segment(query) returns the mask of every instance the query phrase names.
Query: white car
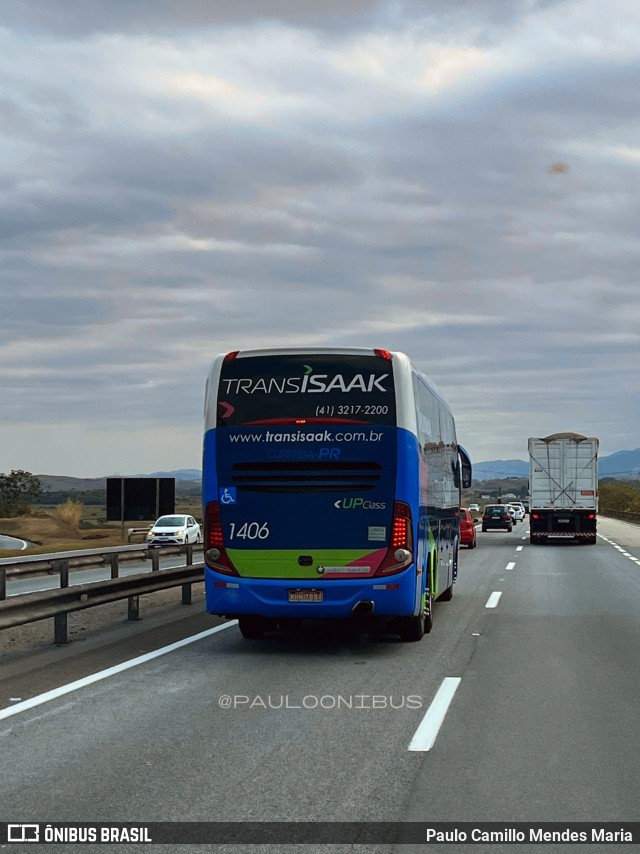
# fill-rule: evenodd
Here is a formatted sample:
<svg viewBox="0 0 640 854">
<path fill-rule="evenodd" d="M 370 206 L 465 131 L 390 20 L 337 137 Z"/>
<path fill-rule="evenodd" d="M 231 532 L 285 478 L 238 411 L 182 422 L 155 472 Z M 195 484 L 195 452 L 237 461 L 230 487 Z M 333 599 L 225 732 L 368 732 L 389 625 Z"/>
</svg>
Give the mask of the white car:
<svg viewBox="0 0 640 854">
<path fill-rule="evenodd" d="M 471 503 L 473 504 L 469 504 L 468 509 L 469 511 L 474 512 L 479 512 L 480 508 L 478 504 L 476 503 Z"/>
<path fill-rule="evenodd" d="M 203 542 L 201 527 L 192 516 L 179 514 L 161 516 L 150 529 L 147 535 L 147 544 L 151 546 L 192 544 Z"/>
<path fill-rule="evenodd" d="M 512 517 L 515 522 L 519 522 L 524 520 L 525 515 L 523 507 L 519 504 L 509 503 L 507 506 Z"/>
</svg>

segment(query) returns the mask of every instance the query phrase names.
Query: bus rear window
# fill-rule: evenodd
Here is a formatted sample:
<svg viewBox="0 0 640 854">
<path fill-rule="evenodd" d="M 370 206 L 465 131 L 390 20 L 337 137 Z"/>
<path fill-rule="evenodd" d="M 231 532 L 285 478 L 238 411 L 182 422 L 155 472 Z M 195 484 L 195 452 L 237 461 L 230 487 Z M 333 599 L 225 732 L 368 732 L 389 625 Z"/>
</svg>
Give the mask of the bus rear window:
<svg viewBox="0 0 640 854">
<path fill-rule="evenodd" d="M 220 377 L 217 406 L 217 427 L 252 424 L 294 424 L 299 421 L 395 424 L 396 413 L 392 363 L 382 357 L 371 355 L 301 355 L 257 356 L 233 359 L 223 363 Z"/>
</svg>

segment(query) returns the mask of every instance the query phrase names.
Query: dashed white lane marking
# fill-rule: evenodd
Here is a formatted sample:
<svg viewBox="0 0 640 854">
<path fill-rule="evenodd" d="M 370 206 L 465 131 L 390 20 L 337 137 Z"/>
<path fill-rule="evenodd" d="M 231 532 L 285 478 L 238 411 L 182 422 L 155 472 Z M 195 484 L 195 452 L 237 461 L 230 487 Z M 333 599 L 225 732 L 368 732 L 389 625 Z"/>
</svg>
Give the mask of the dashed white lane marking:
<svg viewBox="0 0 640 854">
<path fill-rule="evenodd" d="M 491 594 L 484 608 L 496 608 L 500 599 L 502 595 L 502 591 L 495 591 L 491 593 Z"/>
<path fill-rule="evenodd" d="M 408 751 L 428 751 L 433 746 L 450 704 L 461 680 L 459 677 L 445 677 L 438 691 L 416 731 L 408 747 Z"/>
<path fill-rule="evenodd" d="M 633 562 L 640 565 L 640 559 L 629 553 L 625 549 L 615 542 L 601 534 L 596 535 L 607 543 L 611 545 L 624 556 L 628 558 Z"/>
<path fill-rule="evenodd" d="M 0 720 L 4 719 L 45 703 L 62 696 L 132 668 L 231 627 L 237 625 L 237 619 L 223 624 L 150 652 L 143 655 L 90 675 L 19 703 L 17 705 L 0 710 Z"/>
<path fill-rule="evenodd" d="M 516 550 L 517 552 L 522 551 L 523 547 L 523 546 L 519 545 L 521 546 L 516 547 Z"/>
<path fill-rule="evenodd" d="M 506 565 L 505 569 L 509 571 L 514 569 L 516 565 L 516 563 L 514 562 L 510 562 Z"/>
</svg>

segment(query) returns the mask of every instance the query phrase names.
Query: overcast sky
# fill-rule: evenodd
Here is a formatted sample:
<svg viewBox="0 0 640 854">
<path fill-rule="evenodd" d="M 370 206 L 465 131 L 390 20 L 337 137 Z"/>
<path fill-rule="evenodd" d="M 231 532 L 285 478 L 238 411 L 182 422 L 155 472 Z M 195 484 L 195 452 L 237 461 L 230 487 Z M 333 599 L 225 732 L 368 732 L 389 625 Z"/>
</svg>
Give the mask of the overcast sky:
<svg viewBox="0 0 640 854">
<path fill-rule="evenodd" d="M 322 345 L 372 346 L 405 351 L 436 382 L 453 407 L 460 441 L 475 461 L 526 457 L 526 437 L 568 430 L 601 437 L 601 454 L 640 447 L 640 6 L 637 0 L 322 0 L 10 0 L 0 6 L 0 468 L 84 477 L 200 467 L 204 383 L 209 364 L 218 352 L 259 346 Z"/>
</svg>

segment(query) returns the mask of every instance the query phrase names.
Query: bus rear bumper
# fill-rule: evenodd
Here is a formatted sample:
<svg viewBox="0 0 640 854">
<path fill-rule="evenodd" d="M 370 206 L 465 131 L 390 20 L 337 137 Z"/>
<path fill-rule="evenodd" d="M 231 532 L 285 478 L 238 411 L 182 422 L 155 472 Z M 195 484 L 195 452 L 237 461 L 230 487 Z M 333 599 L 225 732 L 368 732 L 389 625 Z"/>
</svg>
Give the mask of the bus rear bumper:
<svg viewBox="0 0 640 854">
<path fill-rule="evenodd" d="M 207 611 L 212 614 L 229 617 L 244 615 L 255 615 L 272 618 L 285 618 L 290 617 L 316 619 L 356 617 L 360 614 L 385 617 L 412 616 L 416 611 L 415 590 L 415 570 L 409 570 L 386 578 L 342 579 L 323 582 L 293 579 L 260 579 L 234 578 L 214 572 L 205 566 L 206 598 Z M 322 602 L 303 601 L 289 602 L 290 591 L 322 591 Z M 373 609 L 358 607 L 361 602 L 372 603 Z"/>
</svg>

